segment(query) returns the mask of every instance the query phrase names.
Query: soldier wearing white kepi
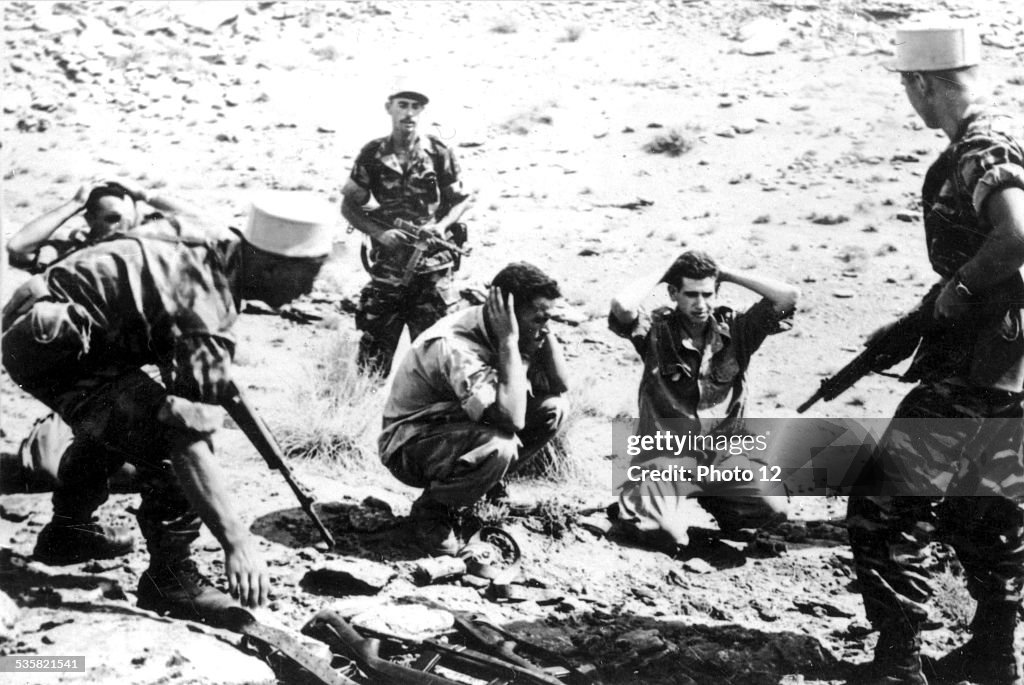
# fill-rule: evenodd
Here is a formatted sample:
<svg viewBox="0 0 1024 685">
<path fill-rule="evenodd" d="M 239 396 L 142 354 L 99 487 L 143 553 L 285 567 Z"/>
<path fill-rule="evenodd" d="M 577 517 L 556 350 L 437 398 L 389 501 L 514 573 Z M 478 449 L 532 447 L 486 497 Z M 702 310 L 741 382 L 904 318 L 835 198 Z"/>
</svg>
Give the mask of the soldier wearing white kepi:
<svg viewBox="0 0 1024 685">
<path fill-rule="evenodd" d="M 1024 679 L 1014 641 L 1024 582 L 1024 408 L 1024 280 L 1024 129 L 1016 118 L 983 105 L 979 85 L 980 40 L 975 27 L 959 24 L 897 30 L 897 71 L 910 104 L 927 127 L 944 131 L 951 142 L 927 172 L 921 194 L 928 258 L 943 284 L 905 380 L 918 382 L 899 405 L 875 455 L 885 488 L 897 490 L 891 495 L 852 496 L 849 501 L 848 526 L 858 580 L 868 619 L 879 633 L 871 669 L 876 682 L 924 685 L 920 636 L 932 590 L 927 574 L 927 531 L 933 530 L 957 552 L 970 593 L 978 601 L 969 643 L 942 660 L 937 670 L 951 680 L 993 685 L 1020 685 Z M 949 483 L 942 497 L 922 496 L 938 483 Z"/>
<path fill-rule="evenodd" d="M 265 603 L 269 588 L 269 574 L 247 529 L 237 515 L 214 459 L 211 435 L 220 422 L 211 406 L 228 399 L 231 388 L 230 363 L 236 346 L 231 330 L 243 297 L 279 306 L 309 291 L 332 246 L 330 206 L 304 194 L 284 194 L 257 206 L 244 233 L 209 236 L 127 234 L 75 252 L 15 292 L 3 311 L 2 362 L 14 382 L 60 415 L 74 431 L 75 441 L 62 458 L 52 520 L 39 533 L 34 556 L 49 564 L 66 564 L 121 555 L 132 548 L 126 533 L 98 524 L 92 515 L 107 498 L 108 476 L 127 461 L 137 468 L 142 496 L 137 517 L 151 560 L 137 588 L 140 607 L 182 618 L 218 623 L 234 602 L 199 573 L 189 551 L 203 521 L 224 548 L 228 589 L 247 607 Z M 153 380 L 140 367 L 151 364 L 160 368 L 165 384 Z"/>
</svg>

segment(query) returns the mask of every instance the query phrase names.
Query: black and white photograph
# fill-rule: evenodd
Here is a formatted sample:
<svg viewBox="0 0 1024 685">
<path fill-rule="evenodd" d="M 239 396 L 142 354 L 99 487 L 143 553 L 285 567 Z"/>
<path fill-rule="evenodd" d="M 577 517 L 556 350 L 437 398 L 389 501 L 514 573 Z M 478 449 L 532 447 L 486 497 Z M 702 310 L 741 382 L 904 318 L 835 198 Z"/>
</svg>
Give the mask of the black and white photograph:
<svg viewBox="0 0 1024 685">
<path fill-rule="evenodd" d="M 1024 685 L 1024 10 L 1012 0 L 3 0 L 0 154 L 0 681 L 15 684 L 307 685 L 855 685 Z"/>
</svg>

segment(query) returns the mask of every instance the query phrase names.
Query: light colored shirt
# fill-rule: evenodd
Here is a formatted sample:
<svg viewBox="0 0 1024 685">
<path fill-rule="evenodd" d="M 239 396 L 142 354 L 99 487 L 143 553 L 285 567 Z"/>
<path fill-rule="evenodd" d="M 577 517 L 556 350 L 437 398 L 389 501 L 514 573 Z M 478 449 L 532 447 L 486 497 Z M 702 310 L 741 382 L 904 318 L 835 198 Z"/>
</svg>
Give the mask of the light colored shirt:
<svg viewBox="0 0 1024 685">
<path fill-rule="evenodd" d="M 416 338 L 395 374 L 391 391 L 383 411 L 383 430 L 379 439 L 380 456 L 384 464 L 405 443 L 425 430 L 446 424 L 471 422 L 485 423 L 484 412 L 496 401 L 499 379 L 498 372 L 499 352 L 485 325 L 483 306 L 476 306 L 448 315 Z M 528 376 L 533 383 L 543 382 L 532 366 Z"/>
</svg>

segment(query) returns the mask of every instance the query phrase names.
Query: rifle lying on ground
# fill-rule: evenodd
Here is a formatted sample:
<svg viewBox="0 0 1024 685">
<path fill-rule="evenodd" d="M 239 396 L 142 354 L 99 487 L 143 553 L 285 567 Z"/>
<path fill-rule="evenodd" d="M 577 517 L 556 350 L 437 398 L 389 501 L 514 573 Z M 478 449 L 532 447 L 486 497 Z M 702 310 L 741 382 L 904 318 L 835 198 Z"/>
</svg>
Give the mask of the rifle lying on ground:
<svg viewBox="0 0 1024 685">
<path fill-rule="evenodd" d="M 371 216 L 367 217 L 387 230 L 398 230 L 410 239 L 406 246 L 412 250 L 410 256 L 402 268 L 402 272 L 398 280 L 402 286 L 407 286 L 419 272 L 419 267 L 431 249 L 442 248 L 450 251 L 458 257 L 470 255 L 471 250 L 463 247 L 457 243 L 443 238 L 432 230 L 421 227 L 402 219 L 396 219 L 393 223 Z M 369 255 L 364 243 L 361 257 L 365 268 L 369 271 L 370 267 Z M 452 227 L 460 225 L 454 223 Z M 465 231 L 463 227 L 463 237 Z"/>
<path fill-rule="evenodd" d="M 940 283 L 934 285 L 915 309 L 901 317 L 887 330 L 866 344 L 865 349 L 835 374 L 822 380 L 819 389 L 808 399 L 797 408 L 798 413 L 803 413 L 819 400 L 831 401 L 851 387 L 861 378 L 871 372 L 887 375 L 884 371 L 913 354 L 922 336 L 934 323 L 934 306 L 942 287 Z"/>
<path fill-rule="evenodd" d="M 364 638 L 336 612 L 324 610 L 314 616 L 301 631 L 305 634 L 328 644 L 334 652 L 354 661 L 370 682 L 391 685 L 455 685 L 465 680 L 453 680 L 432 671 L 441 667 L 449 671 L 491 683 L 522 683 L 526 685 L 595 685 L 599 682 L 595 675 L 572 668 L 558 667 L 541 668 L 514 651 L 518 643 L 506 632 L 485 622 L 477 622 L 456 614 L 456 627 L 480 647 L 492 654 L 431 639 L 417 642 L 420 654 L 414 665 L 406 666 L 380 657 L 378 651 L 381 642 L 376 638 Z M 550 659 L 551 653 L 537 647 L 530 648 Z"/>
<path fill-rule="evenodd" d="M 315 525 L 325 543 L 332 549 L 335 544 L 334 539 L 313 508 L 315 500 L 302 485 L 297 482 L 284 461 L 281 449 L 270 430 L 249 404 L 235 383 L 231 382 L 228 392 L 229 396 L 223 403 L 227 412 L 244 433 L 272 470 L 279 471 L 299 501 L 301 507 Z"/>
</svg>

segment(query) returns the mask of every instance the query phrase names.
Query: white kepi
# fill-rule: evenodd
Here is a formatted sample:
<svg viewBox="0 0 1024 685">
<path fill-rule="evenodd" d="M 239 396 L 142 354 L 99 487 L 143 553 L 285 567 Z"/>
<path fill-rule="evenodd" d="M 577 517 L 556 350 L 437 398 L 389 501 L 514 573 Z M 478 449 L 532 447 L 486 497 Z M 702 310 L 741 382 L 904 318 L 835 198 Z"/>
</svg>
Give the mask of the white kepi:
<svg viewBox="0 0 1024 685">
<path fill-rule="evenodd" d="M 885 65 L 889 70 L 903 72 L 921 72 L 950 70 L 973 66 L 980 64 L 980 36 L 976 25 L 964 22 L 942 24 L 933 24 L 912 25 L 899 28 L 895 33 L 896 59 Z"/>
<path fill-rule="evenodd" d="M 286 257 L 318 257 L 331 254 L 334 230 L 338 214 L 329 201 L 314 193 L 303 191 L 275 191 L 262 191 L 252 198 L 248 222 L 243 235 L 246 241 L 258 249 Z"/>
</svg>

